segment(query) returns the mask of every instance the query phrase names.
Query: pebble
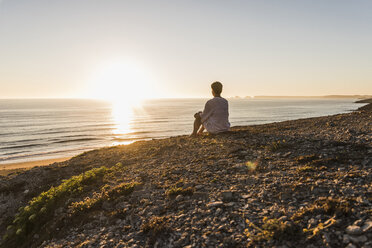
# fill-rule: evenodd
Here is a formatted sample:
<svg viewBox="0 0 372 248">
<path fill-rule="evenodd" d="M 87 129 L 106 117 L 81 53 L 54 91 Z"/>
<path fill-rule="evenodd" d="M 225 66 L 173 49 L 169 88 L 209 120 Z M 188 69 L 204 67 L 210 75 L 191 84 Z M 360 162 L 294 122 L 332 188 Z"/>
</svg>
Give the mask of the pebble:
<svg viewBox="0 0 372 248">
<path fill-rule="evenodd" d="M 231 191 L 222 191 L 221 194 L 222 199 L 224 202 L 228 202 L 233 200 L 233 192 Z"/>
<path fill-rule="evenodd" d="M 366 242 L 368 239 L 365 235 L 363 235 L 361 236 L 354 237 L 356 236 L 350 236 L 349 239 L 354 243 L 358 243 L 358 244 Z"/>
<path fill-rule="evenodd" d="M 362 227 L 362 232 L 364 233 L 372 229 L 372 221 L 370 220 L 368 221 L 366 221 L 364 225 Z"/>
<path fill-rule="evenodd" d="M 210 208 L 218 207 L 223 205 L 223 202 L 221 201 L 214 201 L 216 202 L 211 202 L 207 204 L 207 207 Z"/>
<path fill-rule="evenodd" d="M 346 232 L 351 235 L 358 235 L 362 233 L 362 231 L 361 227 L 355 225 L 351 225 L 346 228 Z"/>
<path fill-rule="evenodd" d="M 196 185 L 195 188 L 196 190 L 200 190 L 204 188 L 204 186 L 202 185 Z"/>
<path fill-rule="evenodd" d="M 216 215 L 220 215 L 222 213 L 222 209 L 220 208 L 218 208 L 215 213 Z"/>
<path fill-rule="evenodd" d="M 350 243 L 344 248 L 357 248 L 354 244 Z"/>
</svg>

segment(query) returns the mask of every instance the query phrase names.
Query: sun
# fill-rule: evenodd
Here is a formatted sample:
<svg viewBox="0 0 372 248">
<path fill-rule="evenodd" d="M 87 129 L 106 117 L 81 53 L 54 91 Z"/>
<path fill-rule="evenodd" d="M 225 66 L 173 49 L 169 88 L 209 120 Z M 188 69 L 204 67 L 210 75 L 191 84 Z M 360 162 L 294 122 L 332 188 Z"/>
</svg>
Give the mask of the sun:
<svg viewBox="0 0 372 248">
<path fill-rule="evenodd" d="M 140 101 L 149 97 L 149 92 L 150 82 L 148 74 L 139 66 L 133 63 L 123 62 L 112 62 L 110 63 L 105 63 L 98 71 L 95 77 L 94 94 L 96 98 L 107 100 L 115 104 L 124 104 L 133 106 L 139 103 Z"/>
<path fill-rule="evenodd" d="M 95 74 L 93 82 L 93 98 L 102 99 L 112 103 L 112 117 L 117 126 L 113 133 L 118 135 L 130 133 L 131 129 L 131 123 L 133 119 L 133 110 L 141 108 L 141 101 L 150 97 L 150 88 L 151 84 L 149 75 L 143 68 L 135 64 L 121 61 L 117 61 L 115 62 L 105 63 L 99 67 Z"/>
</svg>

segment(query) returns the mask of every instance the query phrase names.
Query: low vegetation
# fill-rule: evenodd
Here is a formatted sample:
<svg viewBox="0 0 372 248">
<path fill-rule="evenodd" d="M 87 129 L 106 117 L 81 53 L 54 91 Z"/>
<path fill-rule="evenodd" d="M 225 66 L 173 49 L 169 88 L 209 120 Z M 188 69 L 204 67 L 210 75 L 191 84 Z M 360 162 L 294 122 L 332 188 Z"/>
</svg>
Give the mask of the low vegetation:
<svg viewBox="0 0 372 248">
<path fill-rule="evenodd" d="M 145 233 L 149 235 L 150 239 L 148 241 L 150 246 L 151 245 L 152 245 L 157 238 L 162 235 L 167 235 L 170 231 L 171 233 L 171 229 L 167 223 L 167 219 L 164 215 L 163 217 L 153 216 L 146 222 L 141 226 L 141 230 Z"/>
<path fill-rule="evenodd" d="M 194 188 L 190 187 L 185 188 L 181 187 L 173 187 L 166 191 L 166 195 L 170 198 L 173 198 L 179 195 L 188 196 L 189 196 L 193 195 L 194 191 Z"/>
<path fill-rule="evenodd" d="M 301 219 L 306 216 L 311 216 L 319 214 L 326 214 L 332 216 L 332 215 L 341 216 L 346 216 L 350 214 L 351 212 L 351 205 L 350 201 L 341 199 L 339 198 L 321 198 L 317 200 L 311 205 L 302 209 L 292 216 L 292 220 L 297 220 Z"/>
<path fill-rule="evenodd" d="M 285 141 L 287 140 L 277 140 L 279 141 L 275 141 L 265 146 L 266 150 L 273 152 L 278 152 L 278 151 L 290 148 L 291 146 L 290 144 Z"/>
<path fill-rule="evenodd" d="M 247 228 L 245 231 L 246 235 L 251 239 L 250 245 L 256 245 L 263 241 L 267 241 L 274 240 L 278 241 L 291 240 L 295 240 L 304 234 L 303 233 L 300 227 L 296 224 L 288 221 L 284 222 L 280 220 L 275 218 L 271 219 L 267 217 L 264 217 L 262 226 L 260 228 L 248 220 L 245 222 L 256 231 L 254 232 L 249 232 Z"/>
<path fill-rule="evenodd" d="M 92 196 L 93 197 L 87 197 L 82 200 L 83 201 L 73 202 L 69 207 L 71 212 L 74 213 L 83 212 L 99 207 L 104 201 L 108 201 L 117 198 L 117 197 L 126 196 L 130 195 L 134 190 L 136 186 L 141 184 L 135 182 L 131 182 L 133 183 L 123 183 L 116 186 L 110 189 L 108 185 L 106 185 L 102 188 L 100 192 L 94 192 Z"/>
<path fill-rule="evenodd" d="M 146 222 L 141 226 L 142 231 L 146 233 L 152 232 L 151 233 L 156 236 L 168 230 L 169 228 L 167 224 L 167 220 L 166 217 L 163 217 L 153 216 Z"/>
<path fill-rule="evenodd" d="M 32 199 L 27 206 L 20 208 L 14 219 L 13 224 L 7 227 L 7 232 L 5 235 L 4 240 L 15 240 L 22 243 L 25 238 L 31 233 L 40 228 L 52 217 L 57 206 L 63 206 L 66 204 L 66 200 L 83 192 L 86 187 L 102 178 L 108 169 L 104 166 L 99 168 L 95 168 L 88 171 L 77 176 L 74 176 L 67 180 L 64 180 L 63 183 L 56 187 L 52 187 L 47 191 Z"/>
</svg>

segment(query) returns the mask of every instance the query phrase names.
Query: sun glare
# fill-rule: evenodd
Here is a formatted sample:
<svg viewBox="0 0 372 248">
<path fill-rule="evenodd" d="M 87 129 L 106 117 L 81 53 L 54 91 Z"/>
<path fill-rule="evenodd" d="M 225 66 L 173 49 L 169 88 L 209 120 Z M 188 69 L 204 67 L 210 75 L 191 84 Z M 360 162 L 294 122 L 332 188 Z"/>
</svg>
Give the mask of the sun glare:
<svg viewBox="0 0 372 248">
<path fill-rule="evenodd" d="M 149 87 L 151 86 L 148 74 L 140 67 L 133 63 L 117 62 L 111 62 L 103 65 L 94 77 L 94 97 L 108 101 L 112 103 L 112 115 L 117 127 L 114 133 L 117 134 L 122 134 L 129 133 L 130 131 L 131 120 L 133 119 L 133 109 L 136 108 L 136 109 L 140 108 L 141 101 L 149 97 L 150 90 Z"/>
<path fill-rule="evenodd" d="M 106 64 L 105 63 L 99 71 L 97 76 L 95 78 L 95 97 L 113 102 L 114 104 L 118 103 L 123 104 L 135 105 L 145 98 L 149 97 L 148 88 L 150 85 L 148 76 L 144 70 L 132 63 L 118 62 Z"/>
</svg>

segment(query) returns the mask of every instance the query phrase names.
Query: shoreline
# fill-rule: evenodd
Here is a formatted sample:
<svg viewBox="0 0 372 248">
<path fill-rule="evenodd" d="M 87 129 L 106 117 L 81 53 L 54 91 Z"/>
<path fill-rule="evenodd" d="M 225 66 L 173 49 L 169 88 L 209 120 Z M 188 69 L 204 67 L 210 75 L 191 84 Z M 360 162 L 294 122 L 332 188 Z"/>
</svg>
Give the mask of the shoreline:
<svg viewBox="0 0 372 248">
<path fill-rule="evenodd" d="M 59 162 L 63 162 L 68 160 L 72 158 L 73 157 L 60 157 L 62 158 L 46 159 L 23 162 L 18 162 L 3 164 L 0 165 L 0 176 L 5 176 L 9 174 L 14 172 L 18 172 L 30 169 L 39 166 L 47 166 L 54 163 Z"/>
<path fill-rule="evenodd" d="M 288 247 L 364 247 L 372 246 L 372 220 L 371 216 L 372 196 L 370 185 L 372 162 L 371 126 L 372 112 L 367 108 L 370 104 L 349 113 L 249 126 L 234 126 L 230 132 L 217 135 L 204 135 L 194 139 L 186 135 L 134 143 L 129 145 L 108 147 L 83 153 L 67 161 L 42 167 L 37 167 L 0 178 L 0 193 L 2 204 L 0 208 L 0 238 L 0 247 L 75 247 L 89 245 L 100 248 L 104 244 L 112 248 L 118 245 L 124 247 L 152 247 L 156 242 L 159 247 L 212 246 L 231 247 L 240 244 L 247 247 L 278 247 L 284 245 Z M 19 243 L 18 232 L 23 232 L 24 239 Z"/>
<path fill-rule="evenodd" d="M 69 160 L 73 157 L 71 156 L 61 156 L 61 157 L 50 159 L 39 159 L 34 161 L 16 162 L 11 162 L 4 164 L 0 164 L 0 176 L 6 176 L 12 173 L 17 172 L 25 171 L 38 166 L 47 166 L 53 163 L 64 162 Z M 350 113 L 357 111 L 361 111 L 365 110 L 369 111 L 372 107 L 372 98 L 367 98 L 369 99 L 364 99 L 356 101 L 354 102 L 357 103 L 367 103 L 367 104 L 363 106 L 349 112 Z M 319 116 L 315 117 L 307 117 L 310 118 L 315 118 L 326 117 L 324 116 Z M 287 120 L 290 121 L 294 121 L 299 120 L 304 118 L 299 118 L 301 119 Z M 264 124 L 257 124 L 259 125 L 272 124 L 270 123 L 266 123 Z M 96 149 L 91 149 L 93 150 L 89 150 L 87 151 L 98 150 Z M 251 125 L 243 125 L 246 126 L 253 126 Z M 112 145 L 113 148 L 117 145 Z M 341 114 L 346 114 L 344 113 L 338 113 Z M 274 122 L 272 123 L 276 123 L 278 122 Z M 256 126 L 255 124 L 252 125 Z"/>
</svg>

